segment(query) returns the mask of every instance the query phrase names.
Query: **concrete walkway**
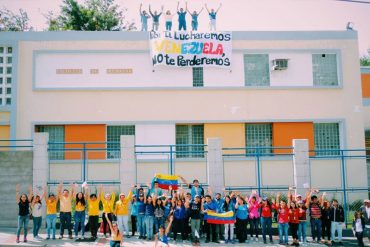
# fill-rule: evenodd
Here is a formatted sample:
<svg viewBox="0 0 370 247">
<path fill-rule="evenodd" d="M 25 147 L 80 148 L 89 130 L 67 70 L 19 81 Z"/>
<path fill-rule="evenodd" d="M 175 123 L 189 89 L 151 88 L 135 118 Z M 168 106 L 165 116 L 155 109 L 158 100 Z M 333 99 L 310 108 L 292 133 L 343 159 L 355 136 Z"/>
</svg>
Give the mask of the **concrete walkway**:
<svg viewBox="0 0 370 247">
<path fill-rule="evenodd" d="M 99 238 L 94 242 L 77 242 L 74 240 L 65 239 L 61 240 L 45 240 L 46 235 L 43 231 L 40 235 L 44 240 L 34 240 L 31 233 L 28 238 L 28 243 L 16 243 L 16 239 L 15 234 L 16 229 L 10 228 L 0 228 L 0 246 L 109 246 L 109 241 L 103 238 Z M 125 239 L 123 246 L 129 247 L 150 246 L 152 247 L 155 246 L 154 241 L 144 241 L 140 240 L 136 237 L 133 237 Z M 283 246 L 278 244 L 271 244 L 263 245 L 261 238 L 259 242 L 251 242 L 244 244 L 225 244 L 223 243 L 219 244 L 211 243 L 205 244 L 203 239 L 201 241 L 201 246 L 266 246 L 270 247 L 275 246 Z M 346 238 L 343 242 L 344 246 L 357 246 L 357 241 L 353 238 Z M 189 247 L 193 245 L 188 241 L 181 243 L 176 243 L 172 241 L 170 243 L 171 246 L 178 246 Z M 301 244 L 301 246 L 324 246 L 326 245 L 314 243 L 309 243 L 307 244 Z M 279 242 L 276 237 L 274 239 L 275 243 Z M 100 234 L 99 237 L 103 237 Z"/>
</svg>

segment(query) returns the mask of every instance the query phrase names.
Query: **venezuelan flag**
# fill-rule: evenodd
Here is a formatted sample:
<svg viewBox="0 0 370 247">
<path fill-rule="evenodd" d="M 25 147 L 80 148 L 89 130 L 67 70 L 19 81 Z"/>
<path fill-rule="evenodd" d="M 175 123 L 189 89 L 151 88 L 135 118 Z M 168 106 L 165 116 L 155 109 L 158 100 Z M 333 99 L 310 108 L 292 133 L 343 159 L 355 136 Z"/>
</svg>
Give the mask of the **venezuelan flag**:
<svg viewBox="0 0 370 247">
<path fill-rule="evenodd" d="M 216 224 L 233 224 L 235 223 L 234 212 L 232 211 L 227 212 L 223 213 L 218 213 L 211 211 L 212 212 L 207 212 L 207 223 Z"/>
<path fill-rule="evenodd" d="M 162 189 L 168 189 L 171 184 L 173 190 L 177 190 L 178 188 L 178 176 L 176 175 L 158 174 L 155 175 L 154 181 L 158 182 L 158 186 Z"/>
</svg>

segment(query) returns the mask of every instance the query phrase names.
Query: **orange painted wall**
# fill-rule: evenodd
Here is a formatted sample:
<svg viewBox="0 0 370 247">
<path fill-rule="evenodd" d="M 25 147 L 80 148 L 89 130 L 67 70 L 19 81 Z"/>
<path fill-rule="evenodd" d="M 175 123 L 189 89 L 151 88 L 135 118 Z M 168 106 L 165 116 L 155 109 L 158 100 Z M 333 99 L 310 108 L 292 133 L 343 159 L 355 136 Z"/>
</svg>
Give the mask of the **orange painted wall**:
<svg viewBox="0 0 370 247">
<path fill-rule="evenodd" d="M 361 74 L 362 86 L 362 97 L 365 98 L 370 98 L 370 74 Z"/>
<path fill-rule="evenodd" d="M 288 147 L 292 147 L 292 139 L 309 139 L 309 149 L 312 150 L 314 149 L 314 126 L 312 122 L 277 122 L 273 124 L 273 146 L 277 147 L 281 146 Z M 273 153 L 286 153 L 291 152 L 291 150 L 277 149 Z"/>
<path fill-rule="evenodd" d="M 65 125 L 65 142 L 106 142 L 106 125 Z M 106 155 L 106 151 L 104 150 L 98 151 L 87 151 L 87 159 L 105 159 Z M 65 159 L 82 159 L 82 151 L 66 151 L 65 155 Z M 86 148 L 106 148 L 106 144 L 88 144 Z M 83 148 L 82 144 L 66 144 L 64 148 Z"/>
</svg>

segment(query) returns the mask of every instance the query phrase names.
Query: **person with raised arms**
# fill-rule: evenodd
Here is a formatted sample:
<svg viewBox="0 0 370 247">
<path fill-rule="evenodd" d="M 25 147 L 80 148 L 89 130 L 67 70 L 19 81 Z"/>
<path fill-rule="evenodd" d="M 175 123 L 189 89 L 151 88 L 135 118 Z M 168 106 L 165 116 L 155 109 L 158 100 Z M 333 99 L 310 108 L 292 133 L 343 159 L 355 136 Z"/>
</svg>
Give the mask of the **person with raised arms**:
<svg viewBox="0 0 370 247">
<path fill-rule="evenodd" d="M 179 31 L 183 30 L 185 31 L 187 30 L 186 23 L 187 4 L 187 1 L 186 4 L 186 10 L 185 12 L 183 8 L 180 8 L 179 10 L 179 4 L 180 4 L 178 1 L 177 7 L 178 21 L 179 25 L 178 29 Z"/>
<path fill-rule="evenodd" d="M 119 194 L 119 199 L 116 203 L 116 205 L 114 213 L 116 215 L 117 219 L 117 223 L 119 228 L 123 235 L 123 233 L 125 229 L 126 233 L 127 238 L 130 238 L 129 231 L 128 223 L 129 211 L 129 205 L 131 201 L 133 192 L 131 191 L 135 188 L 134 187 L 133 185 L 127 196 L 123 193 Z"/>
<path fill-rule="evenodd" d="M 172 22 L 173 24 L 172 20 L 174 15 L 173 13 L 172 15 L 170 10 L 167 10 L 165 14 L 165 21 L 166 31 L 171 31 L 172 29 Z"/>
<path fill-rule="evenodd" d="M 108 214 L 105 214 L 105 219 L 107 222 L 109 226 L 111 234 L 110 247 L 118 247 L 122 246 L 123 242 L 123 235 L 120 231 L 118 226 L 116 222 L 111 222 L 110 218 L 109 218 Z"/>
<path fill-rule="evenodd" d="M 78 238 L 79 228 L 81 228 L 81 235 L 82 239 L 84 239 L 85 231 L 85 217 L 86 213 L 85 213 L 87 197 L 85 196 L 87 195 L 82 192 L 78 192 L 76 195 L 75 200 L 75 205 L 74 222 L 75 220 L 74 229 L 75 236 L 76 240 Z"/>
<path fill-rule="evenodd" d="M 246 201 L 242 196 L 243 195 L 237 195 L 236 200 L 235 209 L 236 215 L 236 225 L 235 223 L 236 229 L 236 233 L 239 243 L 244 243 L 247 239 L 247 233 L 248 213 L 248 205 Z"/>
<path fill-rule="evenodd" d="M 108 222 L 105 216 L 106 214 L 111 222 L 113 221 L 114 205 L 116 196 L 113 190 L 113 187 L 110 187 L 110 193 L 105 193 L 104 191 L 104 187 L 102 187 L 101 195 L 100 197 L 102 202 L 103 208 L 103 212 L 102 216 L 103 222 L 103 232 L 106 239 L 107 235 L 107 230 Z M 110 228 L 108 226 L 108 231 L 110 235 L 111 233 Z"/>
<path fill-rule="evenodd" d="M 84 186 L 85 190 L 86 198 L 88 198 L 88 207 L 89 223 L 91 235 L 91 239 L 93 240 L 97 239 L 97 235 L 99 222 L 99 210 L 100 196 L 102 188 L 101 184 L 97 193 L 89 194 L 89 190 L 88 186 Z"/>
<path fill-rule="evenodd" d="M 72 219 L 72 200 L 74 196 L 75 187 L 71 182 L 70 187 L 71 192 L 67 189 L 62 190 L 63 186 L 63 182 L 61 182 L 58 186 L 58 195 L 60 203 L 60 216 L 59 214 L 60 222 L 60 234 L 59 239 L 63 239 L 64 231 L 66 229 L 67 229 L 69 237 L 69 239 L 73 239 L 72 234 L 71 217 Z"/>
<path fill-rule="evenodd" d="M 163 226 L 162 224 L 159 229 L 159 231 L 155 236 L 155 247 L 169 247 L 168 235 L 170 231 L 172 224 L 173 220 L 173 216 L 170 216 L 169 218 L 169 222 L 165 230 L 164 224 Z"/>
<path fill-rule="evenodd" d="M 142 10 L 142 4 L 141 2 L 139 12 L 141 20 L 141 31 L 148 31 L 148 20 L 150 17 L 146 11 L 144 10 Z"/>
<path fill-rule="evenodd" d="M 194 179 L 192 184 L 188 183 L 185 179 L 185 178 L 179 175 L 179 177 L 182 181 L 182 182 L 186 184 L 187 186 L 191 191 L 191 196 L 194 201 L 196 195 L 200 196 L 200 198 L 203 198 L 204 196 L 204 189 L 199 185 L 199 181 L 198 179 Z"/>
<path fill-rule="evenodd" d="M 45 198 L 46 206 L 46 216 L 47 232 L 47 236 L 46 240 L 49 240 L 51 231 L 52 231 L 52 239 L 55 240 L 56 230 L 57 210 L 57 205 L 59 198 L 60 197 L 56 197 L 53 193 L 49 193 L 48 197 L 46 197 L 47 186 L 44 187 L 43 197 Z"/>
<path fill-rule="evenodd" d="M 164 7 L 162 5 L 161 10 L 161 11 L 158 15 L 158 13 L 155 9 L 154 14 L 151 9 L 151 5 L 149 5 L 149 12 L 152 17 L 153 22 L 152 25 L 152 31 L 158 31 L 159 25 L 159 19 L 163 12 Z"/>
<path fill-rule="evenodd" d="M 33 235 L 34 239 L 40 239 L 42 238 L 38 235 L 41 227 L 42 221 L 42 199 L 43 197 L 38 196 L 40 195 L 36 195 L 32 197 L 32 201 L 31 206 L 32 211 L 33 229 Z"/>
<path fill-rule="evenodd" d="M 206 3 L 205 7 L 209 15 L 210 21 L 209 25 L 210 29 L 210 31 L 216 31 L 216 20 L 217 14 L 221 7 L 222 7 L 222 3 L 221 3 L 216 11 L 215 11 L 212 7 L 211 12 L 208 8 Z"/>
<path fill-rule="evenodd" d="M 200 15 L 204 8 L 202 6 L 202 8 L 199 12 L 195 11 L 192 12 L 187 9 L 187 11 L 192 18 L 192 23 L 191 21 L 192 27 L 192 31 L 198 31 L 198 16 Z"/>
<path fill-rule="evenodd" d="M 28 226 L 30 215 L 30 207 L 31 199 L 33 194 L 32 190 L 32 186 L 29 186 L 29 194 L 19 194 L 20 192 L 20 186 L 18 183 L 16 186 L 16 201 L 18 205 L 18 222 L 17 235 L 16 242 L 19 243 L 20 241 L 20 234 L 23 226 L 24 232 L 24 242 L 27 242 L 27 236 Z"/>
</svg>

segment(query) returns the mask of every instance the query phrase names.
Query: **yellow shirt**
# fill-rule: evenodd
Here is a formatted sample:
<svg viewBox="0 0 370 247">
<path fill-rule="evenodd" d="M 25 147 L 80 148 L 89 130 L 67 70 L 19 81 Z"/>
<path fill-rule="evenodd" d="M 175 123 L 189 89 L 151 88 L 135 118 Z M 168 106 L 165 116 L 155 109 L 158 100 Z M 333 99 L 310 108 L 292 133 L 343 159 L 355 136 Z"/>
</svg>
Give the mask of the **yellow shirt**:
<svg viewBox="0 0 370 247">
<path fill-rule="evenodd" d="M 75 210 L 79 212 L 85 211 L 85 205 L 84 205 L 80 202 L 78 202 L 75 206 Z"/>
<path fill-rule="evenodd" d="M 47 215 L 56 214 L 57 212 L 57 202 L 56 200 L 52 201 L 49 199 L 46 200 L 47 210 Z"/>
<path fill-rule="evenodd" d="M 132 197 L 132 192 L 130 191 L 127 197 L 122 201 L 120 200 L 116 202 L 116 214 L 119 215 L 128 215 L 128 206 L 130 201 Z"/>
<path fill-rule="evenodd" d="M 93 201 L 89 198 L 88 201 L 88 215 L 91 216 L 98 216 L 99 214 L 99 204 L 100 200 L 97 199 Z"/>
<path fill-rule="evenodd" d="M 104 194 L 102 191 L 101 195 L 101 199 L 103 207 L 103 212 L 106 213 L 111 213 L 115 212 L 113 211 L 115 199 L 115 193 L 113 193 L 111 194 L 111 198 L 110 200 L 106 200 L 104 196 Z"/>
<path fill-rule="evenodd" d="M 67 197 L 64 197 L 62 194 L 59 198 L 60 202 L 60 212 L 71 212 L 72 210 L 72 196 L 71 194 Z"/>
<path fill-rule="evenodd" d="M 117 235 L 114 231 L 112 231 L 111 240 L 114 241 L 122 241 L 122 234 L 120 231 Z"/>
</svg>

